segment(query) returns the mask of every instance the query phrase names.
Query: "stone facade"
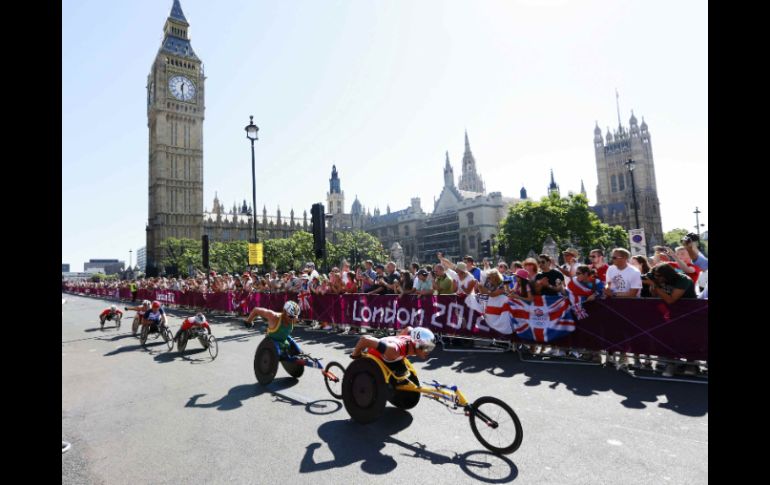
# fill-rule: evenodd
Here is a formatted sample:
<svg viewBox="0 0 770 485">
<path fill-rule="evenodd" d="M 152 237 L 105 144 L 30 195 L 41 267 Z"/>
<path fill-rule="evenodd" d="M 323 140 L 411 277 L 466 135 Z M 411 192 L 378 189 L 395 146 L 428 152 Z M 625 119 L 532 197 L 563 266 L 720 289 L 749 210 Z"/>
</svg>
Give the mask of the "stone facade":
<svg viewBox="0 0 770 485">
<path fill-rule="evenodd" d="M 175 0 L 170 14 L 164 26 L 164 38 L 147 77 L 147 111 L 149 134 L 149 190 L 148 221 L 146 230 L 147 266 L 156 268 L 162 256 L 160 248 L 162 241 L 170 237 L 200 239 L 202 234 L 203 190 L 203 126 L 205 103 L 204 74 L 201 60 L 195 55 L 188 37 L 189 25 L 182 11 L 179 1 Z"/>
<path fill-rule="evenodd" d="M 640 126 L 632 111 L 629 130 L 622 126 L 619 119 L 618 129 L 611 134 L 609 127 L 604 139 L 597 122 L 594 132 L 594 144 L 598 178 L 597 193 L 597 204 L 593 208 L 602 221 L 611 225 L 620 225 L 626 230 L 636 228 L 631 175 L 626 162 L 630 159 L 634 159 L 633 182 L 636 194 L 639 224 L 645 231 L 648 250 L 654 245 L 664 243 L 659 201 L 657 191 L 654 162 L 649 129 L 643 118 Z"/>
<path fill-rule="evenodd" d="M 333 212 L 330 225 L 332 232 L 361 228 L 378 238 L 387 250 L 397 243 L 402 249 L 405 262 L 434 262 L 438 251 L 443 251 L 448 258 L 457 259 L 468 254 L 478 259 L 481 250 L 480 242 L 497 236 L 500 221 L 507 215 L 508 208 L 524 199 L 503 197 L 500 192 L 486 194 L 483 180 L 477 171 L 466 132 L 460 188 L 455 185 L 454 174 L 447 151 L 443 173 L 444 185 L 431 213 L 424 212 L 419 197 L 412 198 L 410 207 L 391 213 L 389 206 L 384 215 L 376 208 L 373 214 L 364 213 L 357 196 L 350 214 Z M 336 165 L 332 172 L 333 189 L 341 193 Z M 331 189 L 326 197 L 331 207 L 331 194 L 338 193 Z M 522 189 L 521 194 L 526 200 L 526 190 Z"/>
<path fill-rule="evenodd" d="M 174 0 L 171 12 L 164 26 L 164 37 L 147 79 L 147 111 L 149 134 L 149 211 L 146 232 L 146 268 L 148 272 L 163 271 L 159 266 L 162 259 L 161 243 L 170 237 L 200 240 L 203 233 L 209 235 L 211 241 L 250 240 L 253 236 L 252 207 L 234 205 L 230 211 L 224 208 L 216 194 L 211 212 L 203 207 L 203 127 L 205 104 L 205 78 L 202 62 L 193 51 L 188 35 L 189 24 L 182 11 L 179 0 Z M 288 217 L 282 218 L 279 207 L 275 215 L 268 216 L 264 205 L 261 217 L 256 218 L 259 238 L 284 238 L 299 230 L 308 230 L 306 210 L 301 222 L 295 219 L 293 208 Z"/>
</svg>

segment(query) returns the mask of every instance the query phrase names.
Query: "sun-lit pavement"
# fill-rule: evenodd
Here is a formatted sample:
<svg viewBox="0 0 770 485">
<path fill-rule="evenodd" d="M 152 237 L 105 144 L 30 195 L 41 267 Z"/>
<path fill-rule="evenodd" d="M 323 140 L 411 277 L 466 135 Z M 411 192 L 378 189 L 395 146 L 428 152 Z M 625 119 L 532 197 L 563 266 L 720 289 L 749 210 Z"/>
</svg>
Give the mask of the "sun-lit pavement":
<svg viewBox="0 0 770 485">
<path fill-rule="evenodd" d="M 492 394 L 510 404 L 520 417 L 524 431 L 523 446 L 515 453 L 502 458 L 489 454 L 474 438 L 466 416 L 424 399 L 408 413 L 389 406 L 382 420 L 364 427 L 351 421 L 341 403 L 328 394 L 320 372 L 311 368 L 296 382 L 280 366 L 275 381 L 267 389 L 257 385 L 252 368 L 254 351 L 264 336 L 230 317 L 211 316 L 213 334 L 219 339 L 219 354 L 213 362 L 197 341 L 190 341 L 184 355 L 168 350 L 162 340 L 149 341 L 146 351 L 130 333 L 132 311 L 128 311 L 119 331 L 109 322 L 100 332 L 97 315 L 109 301 L 62 294 L 62 397 L 62 439 L 72 443 L 72 449 L 62 456 L 62 483 L 265 483 L 269 482 L 314 483 L 535 483 L 592 484 L 707 483 L 708 433 L 708 386 L 635 380 L 609 368 L 521 363 L 514 353 L 478 354 L 435 351 L 427 362 L 415 362 L 421 379 L 458 385 L 470 400 Z M 354 338 L 298 328 L 294 333 L 307 353 L 348 366 Z M 171 327 L 176 332 L 185 313 L 172 309 Z"/>
</svg>

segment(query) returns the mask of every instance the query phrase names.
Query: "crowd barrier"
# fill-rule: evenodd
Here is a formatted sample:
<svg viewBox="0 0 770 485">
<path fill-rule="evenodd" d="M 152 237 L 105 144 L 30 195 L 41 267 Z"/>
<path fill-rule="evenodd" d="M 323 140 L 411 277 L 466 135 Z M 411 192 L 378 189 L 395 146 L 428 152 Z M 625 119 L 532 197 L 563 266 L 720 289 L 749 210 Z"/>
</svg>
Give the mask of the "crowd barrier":
<svg viewBox="0 0 770 485">
<path fill-rule="evenodd" d="M 502 334 L 487 326 L 482 315 L 464 305 L 465 297 L 455 296 L 372 295 L 360 294 L 328 295 L 301 295 L 282 293 L 251 293 L 231 292 L 203 294 L 164 290 L 141 290 L 137 291 L 137 302 L 146 299 L 160 301 L 167 305 L 181 306 L 211 311 L 245 313 L 257 306 L 280 311 L 287 299 L 298 300 L 303 311 L 302 319 L 373 328 L 398 328 L 408 325 L 429 327 L 439 334 L 526 342 L 515 334 L 509 335 Z M 708 360 L 708 300 L 681 300 L 669 306 L 660 299 L 606 299 L 587 303 L 583 305 L 589 316 L 577 321 L 575 331 L 552 343 L 561 347 L 625 352 L 691 360 Z M 133 297 L 128 289 L 85 289 L 62 285 L 62 291 L 93 296 L 129 300 Z"/>
</svg>

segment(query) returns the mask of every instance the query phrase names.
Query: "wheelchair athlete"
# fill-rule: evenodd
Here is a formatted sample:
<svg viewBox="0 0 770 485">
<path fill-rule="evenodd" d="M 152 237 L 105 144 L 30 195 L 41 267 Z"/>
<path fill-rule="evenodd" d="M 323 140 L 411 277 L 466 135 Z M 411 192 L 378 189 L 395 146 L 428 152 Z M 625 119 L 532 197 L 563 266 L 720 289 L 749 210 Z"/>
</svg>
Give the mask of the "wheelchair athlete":
<svg viewBox="0 0 770 485">
<path fill-rule="evenodd" d="M 298 319 L 301 311 L 299 305 L 294 301 L 287 301 L 284 305 L 283 310 L 279 313 L 266 308 L 258 307 L 254 308 L 246 320 L 246 324 L 251 324 L 256 317 L 259 316 L 265 319 L 268 325 L 267 332 L 267 336 L 272 339 L 275 345 L 277 354 L 290 361 L 294 359 L 293 355 L 300 354 L 301 350 L 299 346 L 290 335 L 293 329 L 293 325 Z"/>
<path fill-rule="evenodd" d="M 395 336 L 387 336 L 379 339 L 368 336 L 362 336 L 357 343 L 350 357 L 356 359 L 360 358 L 364 349 L 369 353 L 379 358 L 395 373 L 396 379 L 401 383 L 409 378 L 409 372 L 403 359 L 412 355 L 416 355 L 422 359 L 426 359 L 428 355 L 435 347 L 435 337 L 431 330 L 423 327 L 414 328 L 408 325 Z"/>
<path fill-rule="evenodd" d="M 156 300 L 152 302 L 150 309 L 146 311 L 143 317 L 142 325 L 151 325 L 150 330 L 156 329 L 159 331 L 167 327 L 167 319 L 164 311 L 161 307 L 160 302 Z"/>
<path fill-rule="evenodd" d="M 179 341 L 179 337 L 182 332 L 187 332 L 191 329 L 195 327 L 201 327 L 205 329 L 210 336 L 211 332 L 210 326 L 206 319 L 205 315 L 201 313 L 197 313 L 196 315 L 185 319 L 180 329 L 179 329 L 173 339 L 178 342 Z"/>
<path fill-rule="evenodd" d="M 117 309 L 116 305 L 112 305 L 106 309 L 101 312 L 99 317 L 101 326 L 103 327 L 106 321 L 110 321 L 115 320 L 119 323 L 122 316 L 122 312 L 118 309 Z"/>
</svg>

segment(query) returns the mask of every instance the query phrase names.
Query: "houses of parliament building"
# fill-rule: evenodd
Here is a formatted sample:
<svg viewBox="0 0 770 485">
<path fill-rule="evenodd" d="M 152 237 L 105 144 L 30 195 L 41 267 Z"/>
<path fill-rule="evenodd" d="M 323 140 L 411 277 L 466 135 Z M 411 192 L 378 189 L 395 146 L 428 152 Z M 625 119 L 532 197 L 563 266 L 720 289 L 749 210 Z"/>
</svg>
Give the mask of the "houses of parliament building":
<svg viewBox="0 0 770 485">
<path fill-rule="evenodd" d="M 301 220 L 292 208 L 286 216 L 279 209 L 269 216 L 264 205 L 261 212 L 244 203 L 225 207 L 216 194 L 211 208 L 203 206 L 203 124 L 205 117 L 205 77 L 202 60 L 194 53 L 188 34 L 189 25 L 178 0 L 174 0 L 171 11 L 164 25 L 164 36 L 147 77 L 147 123 L 149 135 L 148 192 L 148 218 L 146 228 L 146 265 L 148 275 L 158 271 L 162 258 L 161 243 L 169 237 L 199 239 L 206 233 L 212 241 L 247 240 L 251 236 L 252 214 L 256 215 L 260 238 L 285 238 L 297 231 L 309 231 L 307 210 L 303 210 Z M 455 181 L 454 170 L 447 152 L 443 169 L 443 187 L 430 212 L 424 211 L 420 197 L 412 197 L 410 207 L 395 211 L 366 210 L 356 196 L 348 213 L 337 167 L 333 165 L 326 200 L 326 212 L 331 215 L 327 225 L 327 237 L 333 242 L 340 231 L 364 230 L 378 238 L 388 252 L 399 245 L 405 261 L 434 261 L 436 251 L 442 251 L 452 259 L 468 254 L 479 257 L 481 242 L 495 237 L 500 223 L 510 207 L 528 198 L 525 188 L 520 189 L 519 197 L 505 197 L 499 192 L 488 193 L 475 161 L 466 132 L 459 179 Z M 596 214 L 605 222 L 631 228 L 637 215 L 651 245 L 663 240 L 650 137 L 646 122 L 639 125 L 632 113 L 628 130 L 619 123 L 618 130 L 603 137 L 597 123 L 594 133 L 594 145 L 598 177 Z M 635 190 L 638 201 L 635 214 L 626 160 L 635 159 Z"/>
</svg>

